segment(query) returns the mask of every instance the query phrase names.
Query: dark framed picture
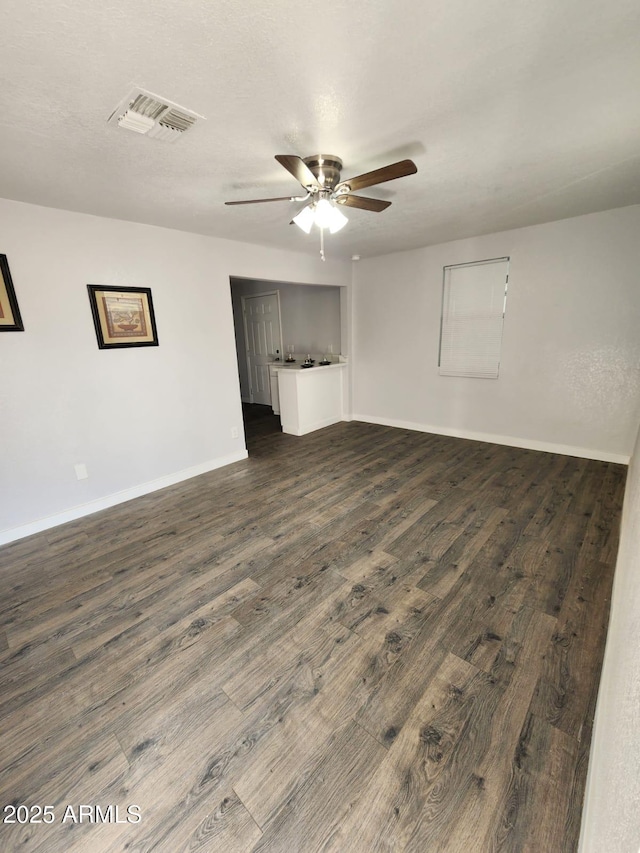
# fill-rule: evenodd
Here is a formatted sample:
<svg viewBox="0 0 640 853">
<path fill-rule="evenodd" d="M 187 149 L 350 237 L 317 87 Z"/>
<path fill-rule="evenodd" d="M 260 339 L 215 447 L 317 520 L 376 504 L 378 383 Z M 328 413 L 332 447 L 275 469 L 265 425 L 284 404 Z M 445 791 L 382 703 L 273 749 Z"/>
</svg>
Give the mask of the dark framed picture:
<svg viewBox="0 0 640 853">
<path fill-rule="evenodd" d="M 87 285 L 99 349 L 106 349 L 159 345 L 150 288 L 120 287 L 93 285 Z"/>
<path fill-rule="evenodd" d="M 6 255 L 0 253 L 0 331 L 24 331 L 24 326 L 21 317 L 13 285 Z"/>
</svg>

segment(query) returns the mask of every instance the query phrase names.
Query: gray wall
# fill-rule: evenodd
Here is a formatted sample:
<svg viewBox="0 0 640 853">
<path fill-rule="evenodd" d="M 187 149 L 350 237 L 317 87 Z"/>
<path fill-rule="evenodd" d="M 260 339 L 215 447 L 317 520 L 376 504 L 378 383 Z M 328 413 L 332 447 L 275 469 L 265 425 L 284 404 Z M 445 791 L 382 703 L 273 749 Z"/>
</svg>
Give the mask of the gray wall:
<svg viewBox="0 0 640 853">
<path fill-rule="evenodd" d="M 245 357 L 245 345 L 241 297 L 276 291 L 280 293 L 283 347 L 285 356 L 289 345 L 293 345 L 297 359 L 309 353 L 316 357 L 327 352 L 328 345 L 332 345 L 335 356 L 341 352 L 341 287 L 242 279 L 231 277 L 231 286 L 234 321 L 242 398 L 248 400 L 249 388 Z"/>
<path fill-rule="evenodd" d="M 631 455 L 640 417 L 640 239 L 640 205 L 363 260 L 355 267 L 353 286 L 353 360 L 354 418 L 502 443 L 626 463 Z M 505 256 L 511 257 L 499 380 L 439 376 L 438 361 L 443 266 Z"/>
<path fill-rule="evenodd" d="M 608 635 L 598 700 L 588 774 L 580 849 L 584 853 L 636 853 L 640 848 L 640 757 L 640 554 L 638 548 L 640 541 L 640 437 L 639 433 L 629 470 L 624 503 L 620 545 L 614 583 Z"/>
<path fill-rule="evenodd" d="M 8 542 L 245 456 L 229 279 L 231 275 L 347 285 L 351 274 L 350 263 L 331 258 L 325 263 L 311 256 L 138 224 L 0 200 L 1 250 L 8 259 L 26 331 L 1 335 L 0 358 L 3 379 L 0 391 L 0 542 Z M 86 284 L 151 287 L 160 346 L 107 351 L 98 349 Z M 74 467 L 78 462 L 87 466 L 89 479 L 77 480 Z"/>
</svg>

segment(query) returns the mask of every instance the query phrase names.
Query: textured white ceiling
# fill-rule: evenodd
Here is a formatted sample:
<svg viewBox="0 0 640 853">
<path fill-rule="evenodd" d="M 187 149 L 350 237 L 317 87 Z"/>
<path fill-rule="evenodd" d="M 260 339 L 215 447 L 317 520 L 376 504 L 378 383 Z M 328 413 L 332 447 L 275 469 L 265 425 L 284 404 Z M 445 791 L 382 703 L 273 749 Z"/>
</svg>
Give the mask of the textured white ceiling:
<svg viewBox="0 0 640 853">
<path fill-rule="evenodd" d="M 419 174 L 361 192 L 394 202 L 383 214 L 347 210 L 351 223 L 339 234 L 326 239 L 331 255 L 375 255 L 640 202 L 640 4 L 635 0 L 397 0 L 298 2 L 292 0 L 77 0 L 4 0 L 0 6 L 0 197 L 315 253 L 318 239 L 288 225 L 294 207 L 288 203 L 225 208 L 225 200 L 297 194 L 299 186 L 273 158 L 274 154 L 336 154 L 344 160 L 343 178 L 407 157 L 415 159 Z M 134 83 L 207 117 L 175 145 L 165 144 L 106 125 L 108 116 Z"/>
</svg>

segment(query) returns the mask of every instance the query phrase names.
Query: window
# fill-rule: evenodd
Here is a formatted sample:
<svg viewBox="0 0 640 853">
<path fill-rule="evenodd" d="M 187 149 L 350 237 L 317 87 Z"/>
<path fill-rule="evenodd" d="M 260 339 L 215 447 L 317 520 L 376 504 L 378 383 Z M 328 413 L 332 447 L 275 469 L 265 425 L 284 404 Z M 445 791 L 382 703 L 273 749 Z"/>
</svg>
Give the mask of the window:
<svg viewBox="0 0 640 853">
<path fill-rule="evenodd" d="M 486 378 L 498 378 L 503 324 L 506 304 L 509 258 L 499 258 L 478 262 L 444 267 L 439 367 L 440 375 Z"/>
</svg>

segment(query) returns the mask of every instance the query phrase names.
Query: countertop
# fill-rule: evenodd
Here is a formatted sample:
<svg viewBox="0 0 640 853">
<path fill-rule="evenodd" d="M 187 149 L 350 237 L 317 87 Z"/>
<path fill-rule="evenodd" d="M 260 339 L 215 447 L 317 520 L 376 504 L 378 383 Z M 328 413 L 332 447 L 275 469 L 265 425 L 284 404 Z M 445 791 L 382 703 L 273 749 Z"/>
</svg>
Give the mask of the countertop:
<svg viewBox="0 0 640 853">
<path fill-rule="evenodd" d="M 269 362 L 269 368 L 275 368 L 279 370 L 297 370 L 301 372 L 308 373 L 315 372 L 316 369 L 327 370 L 346 367 L 346 362 L 334 362 L 328 365 L 322 365 L 317 362 L 311 367 L 303 367 L 301 362 L 292 363 L 287 364 L 286 362 Z"/>
</svg>

